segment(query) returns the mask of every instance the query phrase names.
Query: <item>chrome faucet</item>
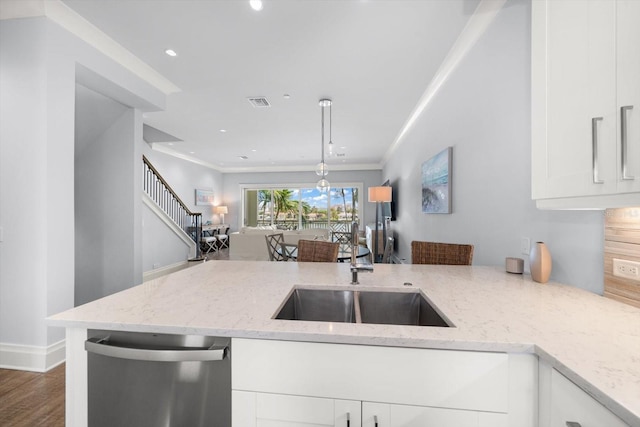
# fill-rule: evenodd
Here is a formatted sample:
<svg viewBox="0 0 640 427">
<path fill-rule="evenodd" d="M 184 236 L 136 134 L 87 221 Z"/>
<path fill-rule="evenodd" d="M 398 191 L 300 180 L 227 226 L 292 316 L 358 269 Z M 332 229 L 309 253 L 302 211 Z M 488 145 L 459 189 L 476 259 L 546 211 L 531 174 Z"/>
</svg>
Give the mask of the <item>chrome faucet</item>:
<svg viewBox="0 0 640 427">
<path fill-rule="evenodd" d="M 354 285 L 358 284 L 358 272 L 361 271 L 369 272 L 373 272 L 373 264 L 367 263 L 357 263 L 357 257 L 359 242 L 359 227 L 358 222 L 354 221 L 353 220 L 351 228 L 351 259 L 350 270 L 352 275 L 352 279 L 351 284 Z"/>
</svg>

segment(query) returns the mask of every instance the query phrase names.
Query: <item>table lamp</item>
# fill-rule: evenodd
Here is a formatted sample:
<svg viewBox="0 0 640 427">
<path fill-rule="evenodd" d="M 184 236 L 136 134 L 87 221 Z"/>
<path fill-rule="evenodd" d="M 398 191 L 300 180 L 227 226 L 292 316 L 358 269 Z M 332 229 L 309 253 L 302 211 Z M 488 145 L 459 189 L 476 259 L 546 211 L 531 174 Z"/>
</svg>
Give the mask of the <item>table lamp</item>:
<svg viewBox="0 0 640 427">
<path fill-rule="evenodd" d="M 378 248 L 379 232 L 379 212 L 382 202 L 391 202 L 392 198 L 392 187 L 388 186 L 380 186 L 376 187 L 368 187 L 368 201 L 376 203 L 375 237 L 374 248 L 374 263 L 379 260 Z M 386 221 L 383 217 L 383 241 L 386 242 Z"/>
<path fill-rule="evenodd" d="M 224 224 L 224 215 L 228 213 L 228 209 L 227 206 L 217 206 L 216 209 L 216 213 L 220 215 L 221 217 L 221 223 Z"/>
</svg>

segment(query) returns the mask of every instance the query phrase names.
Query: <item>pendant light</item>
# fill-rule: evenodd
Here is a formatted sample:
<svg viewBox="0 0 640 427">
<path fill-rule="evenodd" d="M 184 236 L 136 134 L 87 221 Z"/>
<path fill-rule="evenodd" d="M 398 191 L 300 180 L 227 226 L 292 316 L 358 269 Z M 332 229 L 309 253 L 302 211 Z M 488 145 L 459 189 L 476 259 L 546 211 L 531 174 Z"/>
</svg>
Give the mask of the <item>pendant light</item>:
<svg viewBox="0 0 640 427">
<path fill-rule="evenodd" d="M 316 167 L 316 174 L 322 178 L 317 182 L 316 188 L 322 193 L 328 193 L 330 189 L 330 185 L 329 181 L 325 178 L 328 173 L 328 169 L 327 165 L 324 160 L 324 145 L 325 115 L 325 108 L 331 107 L 332 103 L 331 99 L 322 99 L 318 102 L 321 108 L 321 161 Z"/>
</svg>

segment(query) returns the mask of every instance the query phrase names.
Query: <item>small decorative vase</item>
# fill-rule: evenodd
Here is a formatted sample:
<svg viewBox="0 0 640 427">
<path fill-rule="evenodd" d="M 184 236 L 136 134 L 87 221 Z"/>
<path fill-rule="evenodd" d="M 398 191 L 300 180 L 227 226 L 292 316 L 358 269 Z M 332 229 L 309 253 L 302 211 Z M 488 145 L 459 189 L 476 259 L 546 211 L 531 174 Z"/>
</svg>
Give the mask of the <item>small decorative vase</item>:
<svg viewBox="0 0 640 427">
<path fill-rule="evenodd" d="M 546 283 L 549 279 L 552 268 L 552 262 L 551 255 L 545 243 L 543 242 L 536 242 L 532 247 L 530 253 L 530 271 L 533 280 L 540 283 Z"/>
</svg>

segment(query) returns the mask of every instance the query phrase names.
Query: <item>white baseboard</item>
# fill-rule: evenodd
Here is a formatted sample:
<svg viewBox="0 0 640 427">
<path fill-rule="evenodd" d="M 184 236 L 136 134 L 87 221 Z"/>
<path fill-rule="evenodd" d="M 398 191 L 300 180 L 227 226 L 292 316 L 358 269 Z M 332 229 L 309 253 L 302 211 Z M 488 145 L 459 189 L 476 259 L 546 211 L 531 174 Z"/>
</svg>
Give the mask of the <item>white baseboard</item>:
<svg viewBox="0 0 640 427">
<path fill-rule="evenodd" d="M 35 346 L 19 345 L 4 343 L 0 343 L 0 368 L 38 372 L 46 372 L 65 361 L 65 339 L 48 346 Z"/>
<path fill-rule="evenodd" d="M 168 274 L 181 270 L 189 266 L 189 261 L 183 261 L 176 263 L 148 271 L 143 273 L 143 282 L 149 281 Z"/>
</svg>

